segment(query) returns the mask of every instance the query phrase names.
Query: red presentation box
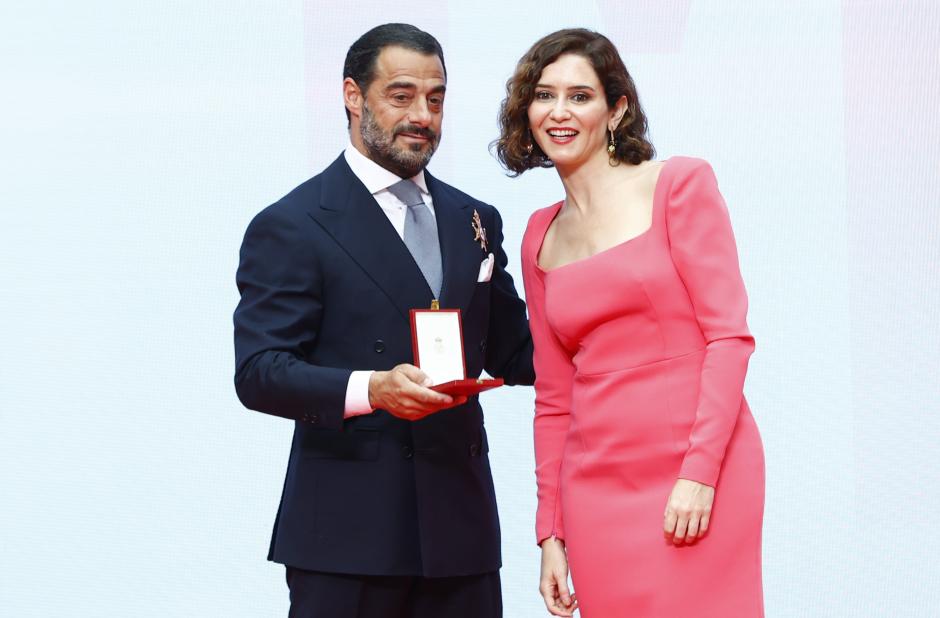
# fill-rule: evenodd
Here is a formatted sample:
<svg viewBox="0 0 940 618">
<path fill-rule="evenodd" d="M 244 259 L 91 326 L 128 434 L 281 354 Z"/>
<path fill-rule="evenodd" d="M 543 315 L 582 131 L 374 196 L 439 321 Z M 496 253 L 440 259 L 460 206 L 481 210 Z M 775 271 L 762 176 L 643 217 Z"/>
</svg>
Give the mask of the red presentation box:
<svg viewBox="0 0 940 618">
<path fill-rule="evenodd" d="M 466 378 L 466 372 L 462 334 L 461 314 L 459 309 L 432 309 L 424 310 L 412 309 L 410 313 L 415 364 L 429 376 L 433 382 L 431 389 L 453 396 L 471 396 L 503 385 L 503 380 L 499 378 L 494 379 Z"/>
</svg>

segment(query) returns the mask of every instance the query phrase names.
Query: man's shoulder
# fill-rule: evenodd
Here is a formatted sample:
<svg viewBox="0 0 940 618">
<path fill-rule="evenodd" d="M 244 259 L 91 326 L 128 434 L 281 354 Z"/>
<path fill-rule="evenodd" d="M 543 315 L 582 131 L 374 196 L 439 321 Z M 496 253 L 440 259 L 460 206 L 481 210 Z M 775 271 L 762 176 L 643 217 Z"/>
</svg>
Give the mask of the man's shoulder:
<svg viewBox="0 0 940 618">
<path fill-rule="evenodd" d="M 339 168 L 342 164 L 342 155 L 329 166 L 314 176 L 302 182 L 276 201 L 265 208 L 255 216 L 255 220 L 275 219 L 273 220 L 293 219 L 306 216 L 321 200 L 324 183 L 336 179 Z"/>
<path fill-rule="evenodd" d="M 288 224 L 296 227 L 297 222 L 303 218 L 309 206 L 317 193 L 318 177 L 315 176 L 294 188 L 285 195 L 269 205 L 256 214 L 249 225 L 249 230 L 263 226 Z"/>
<path fill-rule="evenodd" d="M 318 200 L 322 185 L 324 172 L 321 172 L 316 175 L 306 180 L 292 189 L 269 207 L 289 211 L 294 211 L 308 207 Z"/>
</svg>

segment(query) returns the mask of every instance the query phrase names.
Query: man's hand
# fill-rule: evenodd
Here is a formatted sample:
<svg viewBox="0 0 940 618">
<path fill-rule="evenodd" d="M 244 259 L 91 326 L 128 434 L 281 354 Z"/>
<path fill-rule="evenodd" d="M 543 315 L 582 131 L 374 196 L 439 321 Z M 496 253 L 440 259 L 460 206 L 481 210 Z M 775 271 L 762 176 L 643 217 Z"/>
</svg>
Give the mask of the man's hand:
<svg viewBox="0 0 940 618">
<path fill-rule="evenodd" d="M 416 366 L 408 364 L 401 364 L 388 371 L 374 371 L 369 380 L 369 403 L 375 409 L 383 409 L 401 419 L 414 421 L 444 409 L 465 403 L 468 399 L 464 396 L 454 397 L 428 389 L 432 383 L 429 377 Z"/>
<path fill-rule="evenodd" d="M 709 525 L 715 492 L 714 488 L 695 481 L 679 478 L 676 483 L 667 502 L 664 514 L 664 533 L 667 539 L 678 545 L 685 543 L 692 543 L 706 533 Z"/>
</svg>

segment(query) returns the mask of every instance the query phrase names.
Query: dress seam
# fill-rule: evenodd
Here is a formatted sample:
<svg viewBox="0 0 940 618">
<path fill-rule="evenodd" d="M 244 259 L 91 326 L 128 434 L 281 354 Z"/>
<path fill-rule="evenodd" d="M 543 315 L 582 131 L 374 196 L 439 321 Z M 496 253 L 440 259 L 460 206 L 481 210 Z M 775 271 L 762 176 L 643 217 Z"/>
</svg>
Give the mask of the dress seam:
<svg viewBox="0 0 940 618">
<path fill-rule="evenodd" d="M 695 350 L 674 356 L 660 359 L 624 368 L 601 372 L 585 372 L 578 370 L 575 377 L 600 377 L 613 374 L 642 368 L 657 364 L 680 359 L 695 355 L 706 351 L 706 347 L 704 347 Z"/>
</svg>

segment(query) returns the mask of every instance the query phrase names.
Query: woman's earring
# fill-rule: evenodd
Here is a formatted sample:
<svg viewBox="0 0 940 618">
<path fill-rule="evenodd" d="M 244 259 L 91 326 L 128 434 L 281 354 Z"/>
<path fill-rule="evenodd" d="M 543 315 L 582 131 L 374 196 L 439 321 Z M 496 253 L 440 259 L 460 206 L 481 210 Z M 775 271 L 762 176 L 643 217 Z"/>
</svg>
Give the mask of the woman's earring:
<svg viewBox="0 0 940 618">
<path fill-rule="evenodd" d="M 616 151 L 616 147 L 617 143 L 614 137 L 612 129 L 609 129 L 610 137 L 609 142 L 607 147 L 608 155 L 612 158 Z"/>
<path fill-rule="evenodd" d="M 525 148 L 527 155 L 531 157 L 533 150 L 533 146 L 534 138 L 530 129 L 527 132 L 528 137 L 527 144 Z"/>
</svg>

